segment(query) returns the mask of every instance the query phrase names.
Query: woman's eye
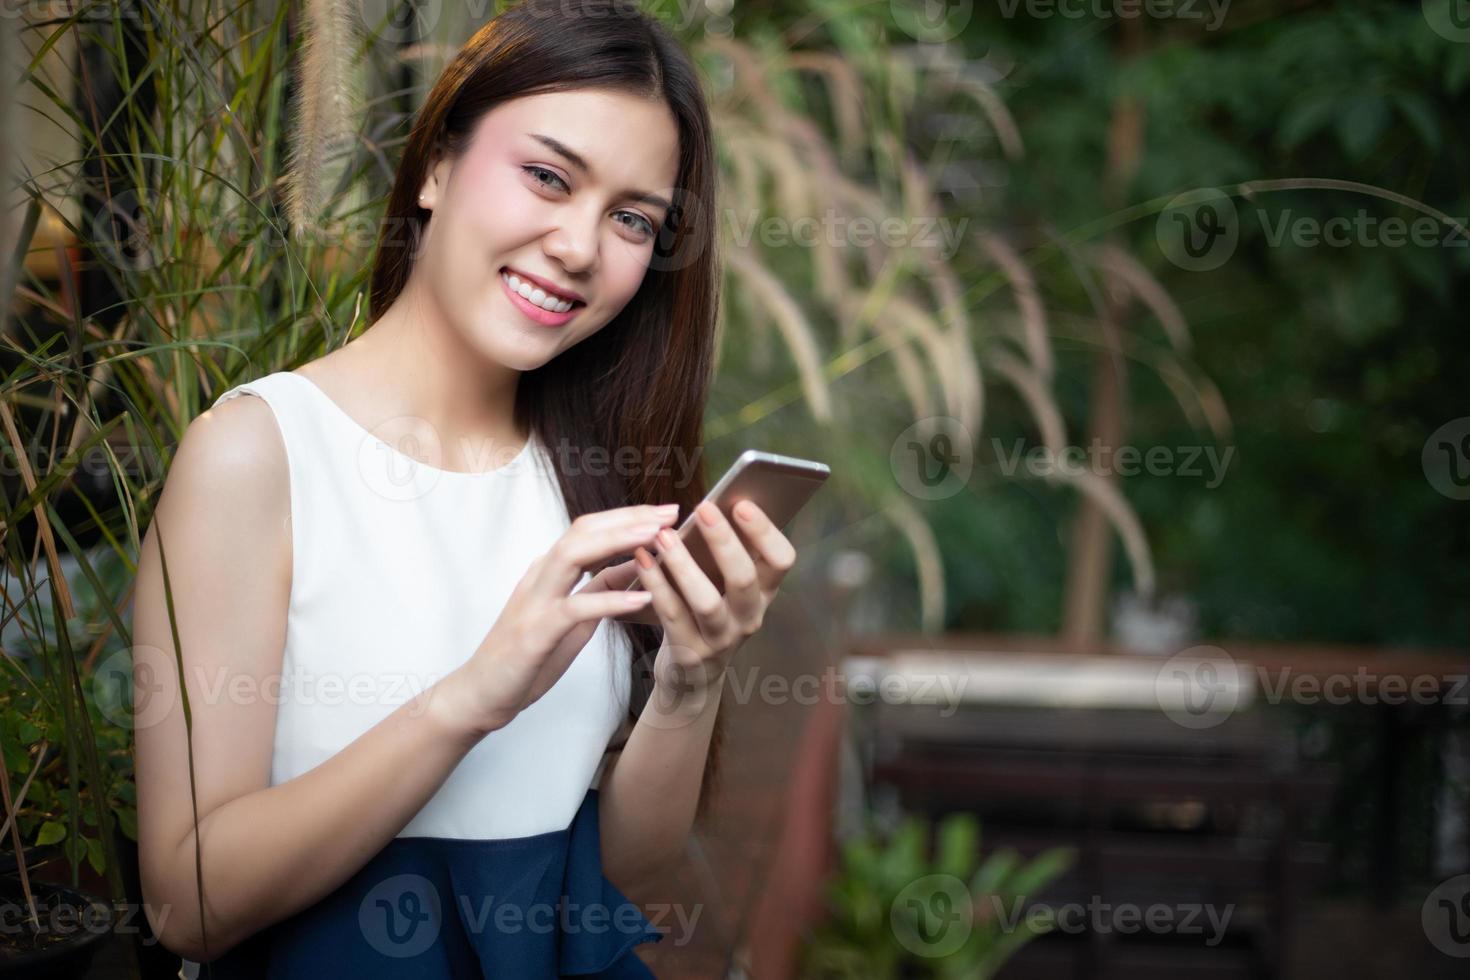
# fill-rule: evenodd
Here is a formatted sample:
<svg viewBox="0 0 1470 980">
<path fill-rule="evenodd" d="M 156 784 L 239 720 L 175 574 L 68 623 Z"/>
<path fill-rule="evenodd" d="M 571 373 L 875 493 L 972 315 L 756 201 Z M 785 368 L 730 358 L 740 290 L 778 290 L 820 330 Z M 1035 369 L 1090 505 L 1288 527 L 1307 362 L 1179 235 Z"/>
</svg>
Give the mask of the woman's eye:
<svg viewBox="0 0 1470 980">
<path fill-rule="evenodd" d="M 565 181 L 557 174 L 545 168 L 534 165 L 525 165 L 521 168 L 532 177 L 535 182 L 545 187 L 558 187 L 563 190 L 570 190 Z M 645 236 L 652 237 L 656 231 L 652 223 L 646 218 L 635 212 L 624 211 L 617 214 L 632 218 L 633 222 L 625 222 L 629 228 L 640 233 Z"/>
<path fill-rule="evenodd" d="M 558 175 L 551 171 L 544 168 L 532 165 L 527 165 L 522 168 L 528 173 L 539 183 L 545 186 L 553 186 L 543 180 L 537 175 L 545 175 L 551 178 L 559 186 L 564 189 L 569 189 L 566 184 Z"/>
<path fill-rule="evenodd" d="M 655 230 L 651 222 L 646 218 L 634 212 L 623 211 L 618 213 L 634 219 L 635 223 L 629 225 L 629 227 L 645 235 L 650 237 L 654 234 Z"/>
</svg>

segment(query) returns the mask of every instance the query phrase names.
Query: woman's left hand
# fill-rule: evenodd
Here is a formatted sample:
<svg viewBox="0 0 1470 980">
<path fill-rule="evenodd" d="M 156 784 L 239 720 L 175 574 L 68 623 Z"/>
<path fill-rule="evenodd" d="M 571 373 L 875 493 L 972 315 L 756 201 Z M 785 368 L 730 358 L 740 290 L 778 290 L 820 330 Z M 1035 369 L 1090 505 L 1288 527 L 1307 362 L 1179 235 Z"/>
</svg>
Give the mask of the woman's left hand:
<svg viewBox="0 0 1470 980">
<path fill-rule="evenodd" d="M 732 655 L 745 640 L 761 628 L 766 611 L 796 559 L 796 550 L 775 524 L 753 502 L 746 500 L 732 508 L 739 531 L 715 505 L 703 501 L 695 510 L 699 528 L 723 576 L 725 591 L 723 597 L 675 533 L 666 528 L 658 537 L 663 563 L 657 565 L 645 548 L 635 550 L 641 587 L 652 593 L 651 605 L 666 632 L 654 664 L 655 684 L 677 698 L 712 689 L 721 682 Z"/>
</svg>

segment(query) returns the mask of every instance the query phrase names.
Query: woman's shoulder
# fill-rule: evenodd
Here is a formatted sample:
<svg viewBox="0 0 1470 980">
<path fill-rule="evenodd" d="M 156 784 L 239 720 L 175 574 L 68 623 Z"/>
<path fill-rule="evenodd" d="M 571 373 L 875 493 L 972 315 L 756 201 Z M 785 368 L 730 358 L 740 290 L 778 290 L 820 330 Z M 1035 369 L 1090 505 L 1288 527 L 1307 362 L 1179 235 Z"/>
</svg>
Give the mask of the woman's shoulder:
<svg viewBox="0 0 1470 980">
<path fill-rule="evenodd" d="M 289 510 L 289 475 L 285 443 L 272 406 L 260 397 L 237 397 L 220 400 L 189 423 L 170 463 L 165 494 L 180 497 L 192 510 L 196 506 L 223 515 L 245 515 Z"/>
<path fill-rule="evenodd" d="M 265 568 L 279 573 L 282 590 L 288 589 L 292 556 L 290 488 L 284 444 L 270 407 L 259 397 L 229 398 L 202 413 L 189 423 L 176 449 L 150 522 L 140 559 L 140 578 L 155 559 L 158 534 L 166 530 L 169 574 L 177 583 L 208 584 L 212 591 L 245 588 L 244 576 L 259 576 Z"/>
<path fill-rule="evenodd" d="M 339 349 L 289 369 L 283 368 L 237 384 L 219 395 L 210 409 L 201 415 L 190 428 L 198 427 L 224 431 L 224 437 L 241 440 L 235 449 L 265 466 L 281 465 L 283 474 L 287 460 L 282 430 L 289 420 L 280 416 L 292 414 L 291 407 L 309 386 L 330 391 L 343 379 L 345 349 Z M 212 425 L 200 425 L 200 420 L 212 415 L 222 422 Z M 259 396 L 255 398 L 236 397 L 247 394 Z"/>
</svg>

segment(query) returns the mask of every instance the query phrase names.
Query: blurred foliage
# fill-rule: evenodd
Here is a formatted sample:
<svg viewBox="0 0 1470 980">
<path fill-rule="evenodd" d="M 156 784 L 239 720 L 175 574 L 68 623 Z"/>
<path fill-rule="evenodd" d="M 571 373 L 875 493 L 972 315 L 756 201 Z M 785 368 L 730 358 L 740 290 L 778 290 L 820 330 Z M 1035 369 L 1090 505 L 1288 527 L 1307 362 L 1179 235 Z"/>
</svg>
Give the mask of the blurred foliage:
<svg viewBox="0 0 1470 980">
<path fill-rule="evenodd" d="M 1199 603 L 1202 635 L 1222 639 L 1461 645 L 1469 641 L 1470 520 L 1426 481 L 1420 454 L 1431 432 L 1470 410 L 1452 372 L 1465 361 L 1464 309 L 1470 298 L 1470 242 L 1438 222 L 1435 246 L 1384 244 L 1376 229 L 1387 218 L 1413 221 L 1424 213 L 1377 194 L 1391 191 L 1470 224 L 1470 143 L 1463 123 L 1470 111 L 1470 46 L 1436 34 L 1418 3 L 1231 3 L 1218 30 L 1184 20 L 1139 20 L 1131 40 L 1118 19 L 1005 17 L 980 6 L 962 38 L 970 57 L 1003 57 L 1014 66 L 999 86 L 1027 143 L 1030 165 L 1010 167 L 974 208 L 981 221 L 994 226 L 1071 232 L 1120 215 L 1103 204 L 1109 117 L 1118 98 L 1136 100 L 1143 121 L 1138 167 L 1124 193 L 1121 235 L 1178 304 L 1192 327 L 1195 359 L 1219 386 L 1233 420 L 1233 457 L 1221 484 L 1179 475 L 1126 477 L 1123 487 L 1150 534 L 1162 590 L 1186 593 Z M 946 548 L 952 628 L 1051 630 L 1059 625 L 1069 502 L 999 478 L 929 513 Z M 1234 198 L 1241 238 L 1228 262 L 1208 272 L 1173 266 L 1158 245 L 1158 202 L 1197 188 L 1218 188 Z M 1156 372 L 1131 370 L 1126 441 L 1142 448 L 1201 446 Z M 1089 348 L 1067 342 L 1058 329 L 1058 394 L 1069 420 L 1085 418 Z M 1076 276 L 1059 261 L 1037 262 L 1038 283 L 1054 320 L 1085 305 Z M 1299 244 L 1280 230 L 1338 217 L 1365 223 L 1346 246 Z M 1239 184 L 1294 178 L 1360 181 L 1363 191 L 1309 189 L 1238 194 Z M 1001 443 L 1029 433 L 1024 421 L 1004 430 L 1015 406 L 994 406 Z M 1114 583 L 1127 584 L 1119 558 Z"/>
<path fill-rule="evenodd" d="M 131 672 L 126 650 L 106 657 L 98 670 L 94 660 L 107 636 L 110 611 L 102 607 L 99 595 L 120 595 L 131 572 L 113 557 L 103 556 L 96 569 L 105 591 L 91 590 L 80 575 L 68 585 L 72 595 L 80 597 L 77 614 L 66 622 L 66 637 L 58 637 L 56 609 L 36 603 L 29 611 L 24 630 L 0 658 L 0 744 L 13 798 L 23 796 L 15 817 L 20 838 L 26 847 L 57 848 L 69 863 L 74 886 L 83 863 L 102 875 L 108 870 L 107 854 L 115 842 L 114 828 L 131 840 L 137 841 L 137 796 L 133 778 L 129 708 Z M 0 849 L 9 852 L 11 841 L 8 829 Z M 85 722 L 74 713 L 85 709 Z"/>
<path fill-rule="evenodd" d="M 1059 848 L 1046 851 L 1027 861 L 1012 849 L 997 850 L 980 859 L 980 827 L 974 814 L 957 813 L 945 817 L 934 829 L 922 818 L 908 815 L 891 835 L 882 833 L 872 822 L 863 832 L 843 842 L 838 870 L 825 884 L 829 918 L 804 938 L 799 975 L 810 980 L 922 977 L 985 980 L 1026 943 L 1050 928 L 1046 906 L 1036 901 L 1075 858 L 1071 849 Z M 929 854 L 931 832 L 935 837 L 934 854 Z"/>
</svg>

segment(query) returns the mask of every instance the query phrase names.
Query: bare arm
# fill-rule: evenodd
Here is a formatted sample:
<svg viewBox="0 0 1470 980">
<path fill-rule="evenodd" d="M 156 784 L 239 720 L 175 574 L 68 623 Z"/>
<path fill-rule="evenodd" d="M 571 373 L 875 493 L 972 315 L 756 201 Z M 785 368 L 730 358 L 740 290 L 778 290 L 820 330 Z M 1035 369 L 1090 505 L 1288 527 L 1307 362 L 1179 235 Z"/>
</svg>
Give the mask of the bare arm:
<svg viewBox="0 0 1470 980">
<path fill-rule="evenodd" d="M 466 727 L 448 678 L 411 700 L 315 769 L 279 785 L 268 786 L 290 584 L 291 552 L 289 481 L 284 448 L 269 405 L 255 397 L 238 397 L 204 413 L 190 425 L 176 455 L 159 505 L 142 545 L 135 597 L 136 755 L 141 871 L 147 918 L 166 948 L 197 962 L 217 957 L 249 935 L 320 900 L 364 866 L 426 803 L 483 733 Z M 200 830 L 196 842 L 185 725 L 158 543 L 161 527 L 193 728 L 193 763 Z M 209 948 L 204 948 L 196 879 L 196 843 L 200 850 Z"/>
<path fill-rule="evenodd" d="M 675 536 L 669 544 L 664 565 L 656 564 L 643 548 L 637 549 L 638 576 L 653 595 L 653 607 L 665 629 L 663 642 L 654 660 L 655 688 L 619 758 L 608 761 L 599 806 L 605 873 L 632 898 L 682 853 L 693 824 L 729 661 L 746 639 L 760 629 L 769 606 L 797 555 L 789 540 L 751 500 L 737 507 L 742 530 L 738 532 L 717 507 L 700 505 L 700 527 L 722 571 L 726 592 L 722 595 Z"/>
<path fill-rule="evenodd" d="M 599 786 L 599 824 L 604 873 L 627 897 L 636 902 L 654 900 L 660 877 L 683 857 L 685 844 L 694 825 L 704 770 L 724 684 L 718 684 L 696 695 L 666 695 L 655 688 L 622 750 L 608 755 Z"/>
</svg>

